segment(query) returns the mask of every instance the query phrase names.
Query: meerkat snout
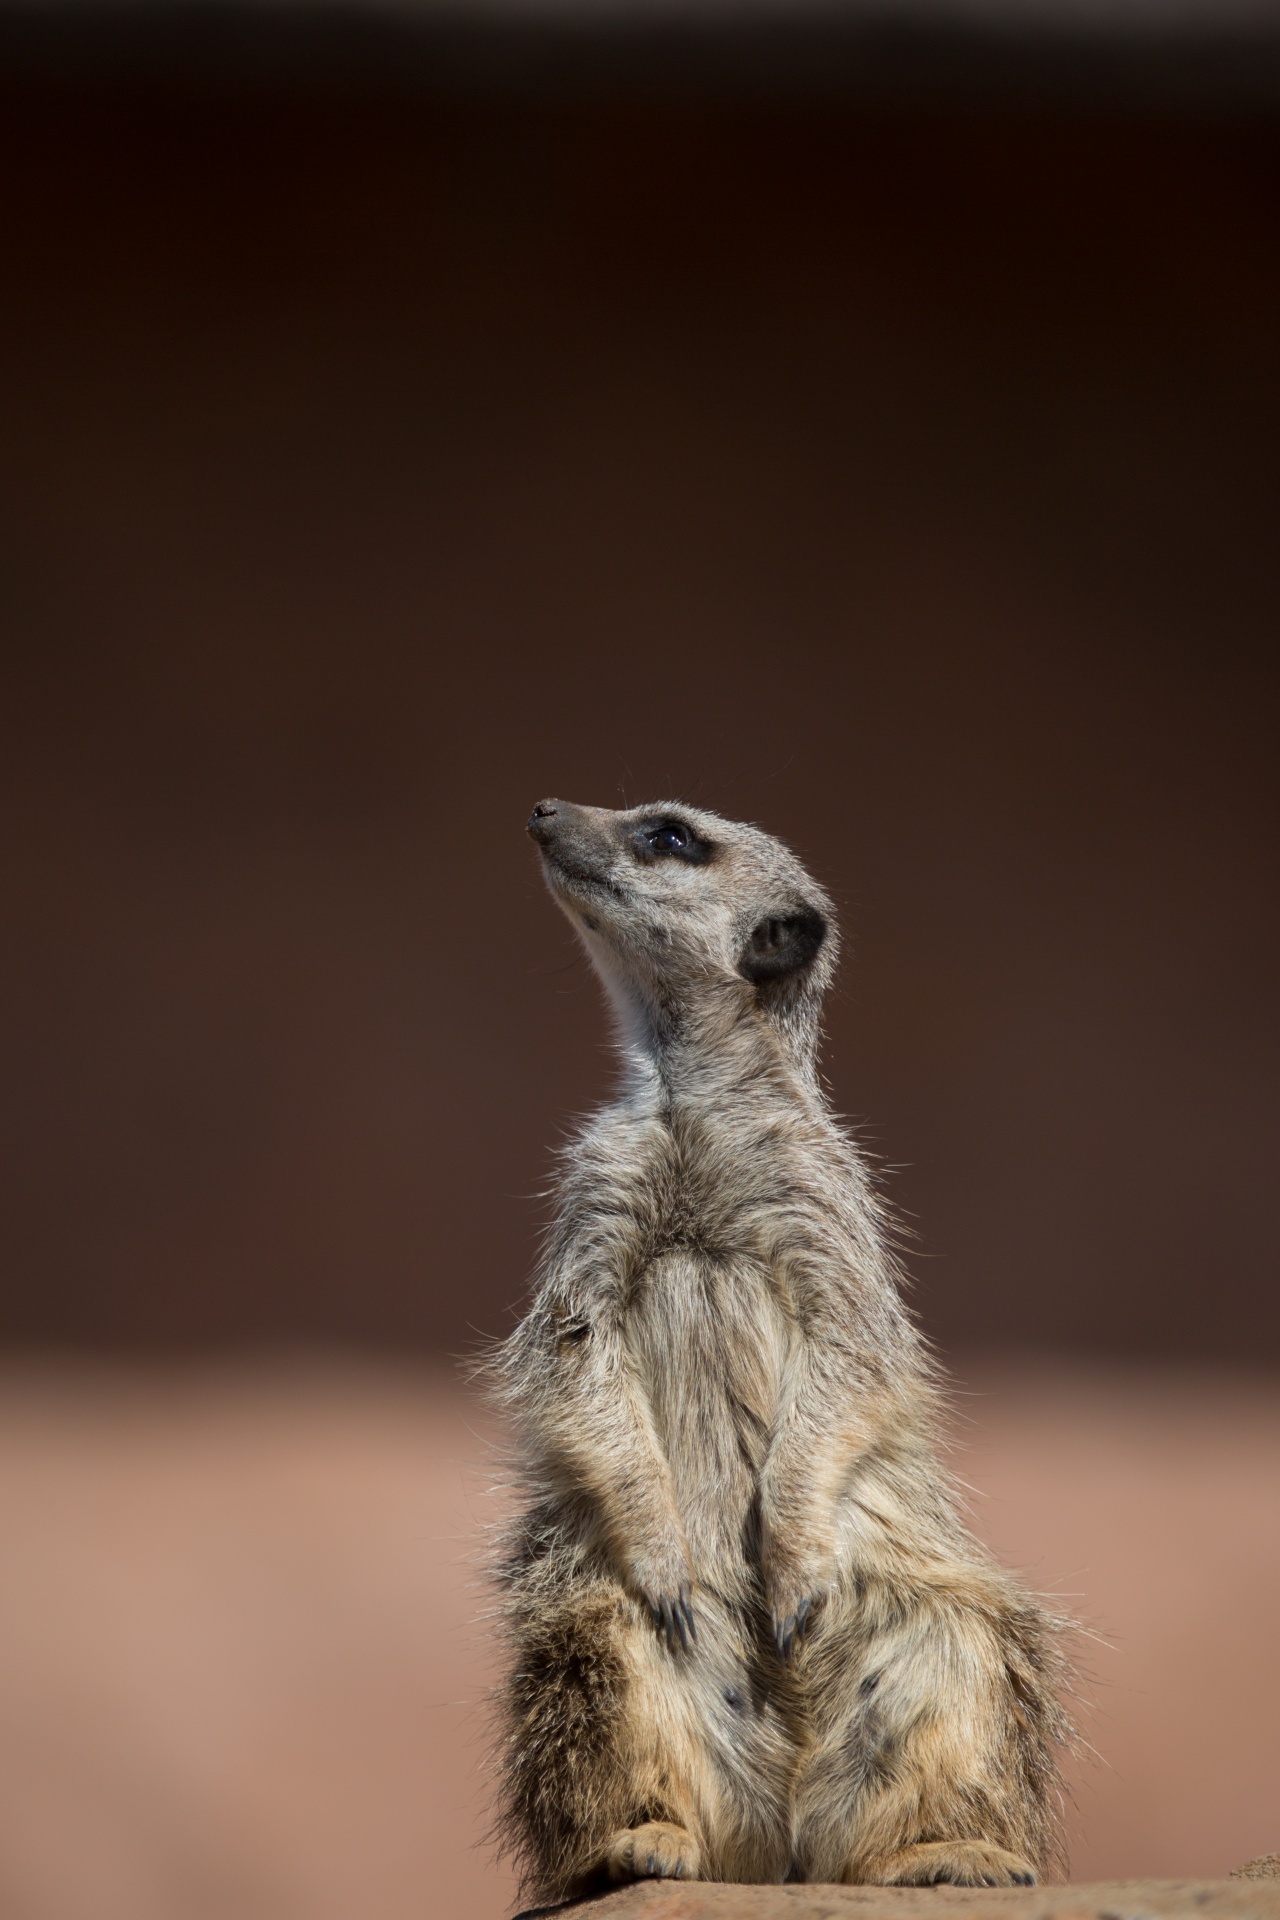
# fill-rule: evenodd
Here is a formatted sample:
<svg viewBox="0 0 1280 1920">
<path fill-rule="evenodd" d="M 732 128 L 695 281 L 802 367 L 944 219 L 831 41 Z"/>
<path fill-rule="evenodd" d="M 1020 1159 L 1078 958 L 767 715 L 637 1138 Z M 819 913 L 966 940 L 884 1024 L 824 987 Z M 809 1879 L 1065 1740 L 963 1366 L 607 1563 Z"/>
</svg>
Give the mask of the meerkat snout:
<svg viewBox="0 0 1280 1920">
<path fill-rule="evenodd" d="M 598 878 L 619 858 L 644 866 L 671 858 L 687 866 L 707 865 L 716 853 L 716 845 L 705 837 L 693 820 L 666 807 L 637 809 L 624 813 L 548 799 L 536 803 L 527 823 L 527 831 L 554 864 L 591 869 Z"/>
</svg>

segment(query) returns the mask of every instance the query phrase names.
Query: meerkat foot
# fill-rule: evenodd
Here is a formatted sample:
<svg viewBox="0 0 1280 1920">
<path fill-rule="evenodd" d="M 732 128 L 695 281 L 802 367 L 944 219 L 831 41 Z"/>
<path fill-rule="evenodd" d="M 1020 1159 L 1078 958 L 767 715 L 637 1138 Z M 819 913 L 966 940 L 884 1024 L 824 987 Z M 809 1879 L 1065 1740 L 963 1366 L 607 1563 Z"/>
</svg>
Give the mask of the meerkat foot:
<svg viewBox="0 0 1280 1920">
<path fill-rule="evenodd" d="M 697 1842 L 686 1828 L 667 1822 L 655 1821 L 617 1833 L 607 1849 L 605 1865 L 610 1879 L 616 1882 L 652 1878 L 694 1879 L 699 1877 L 700 1852 Z"/>
<path fill-rule="evenodd" d="M 858 1878 L 873 1884 L 988 1886 L 1035 1885 L 1037 1875 L 1031 1864 L 1021 1857 L 985 1840 L 967 1840 L 923 1843 L 904 1848 L 874 1863 Z"/>
</svg>

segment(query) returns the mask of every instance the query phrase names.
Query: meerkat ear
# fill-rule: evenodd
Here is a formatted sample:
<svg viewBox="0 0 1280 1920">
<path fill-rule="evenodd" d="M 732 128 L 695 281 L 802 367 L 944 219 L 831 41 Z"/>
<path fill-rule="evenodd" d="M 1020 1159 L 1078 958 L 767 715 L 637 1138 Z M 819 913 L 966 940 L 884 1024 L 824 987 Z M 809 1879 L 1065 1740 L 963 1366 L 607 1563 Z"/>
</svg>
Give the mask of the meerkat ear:
<svg viewBox="0 0 1280 1920">
<path fill-rule="evenodd" d="M 799 972 L 813 962 L 827 934 L 827 920 L 817 909 L 803 908 L 793 913 L 767 917 L 754 928 L 739 959 L 738 972 L 754 984 L 771 982 Z"/>
</svg>

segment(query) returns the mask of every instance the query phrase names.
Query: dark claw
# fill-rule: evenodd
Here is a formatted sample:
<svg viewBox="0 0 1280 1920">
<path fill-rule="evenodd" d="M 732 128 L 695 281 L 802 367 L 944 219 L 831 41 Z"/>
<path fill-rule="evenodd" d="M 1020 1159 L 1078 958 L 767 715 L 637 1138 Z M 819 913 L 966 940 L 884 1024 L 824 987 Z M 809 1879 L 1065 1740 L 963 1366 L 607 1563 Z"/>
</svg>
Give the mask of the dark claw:
<svg viewBox="0 0 1280 1920">
<path fill-rule="evenodd" d="M 795 1613 L 788 1616 L 780 1622 L 775 1622 L 774 1635 L 780 1656 L 784 1662 L 789 1662 L 797 1644 L 803 1638 L 807 1622 L 815 1600 L 810 1596 L 800 1602 Z"/>
<path fill-rule="evenodd" d="M 696 1627 L 691 1602 L 686 1591 L 674 1598 L 664 1597 L 651 1604 L 650 1610 L 656 1628 L 673 1653 L 678 1647 L 686 1651 L 697 1641 Z"/>
</svg>

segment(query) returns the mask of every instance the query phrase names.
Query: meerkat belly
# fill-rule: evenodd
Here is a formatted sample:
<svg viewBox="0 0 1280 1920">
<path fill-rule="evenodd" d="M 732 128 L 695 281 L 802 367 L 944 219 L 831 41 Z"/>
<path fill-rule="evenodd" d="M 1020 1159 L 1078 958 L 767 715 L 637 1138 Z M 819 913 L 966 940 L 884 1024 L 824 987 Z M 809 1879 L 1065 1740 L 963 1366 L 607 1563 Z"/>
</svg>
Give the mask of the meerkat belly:
<svg viewBox="0 0 1280 1920">
<path fill-rule="evenodd" d="M 728 1575 L 742 1566 L 759 1476 L 772 1432 L 788 1338 L 787 1323 L 770 1288 L 765 1270 L 745 1261 L 730 1267 L 681 1251 L 652 1262 L 637 1287 L 629 1322 L 629 1341 L 674 1478 L 676 1496 L 695 1563 L 710 1578 L 718 1568 Z"/>
</svg>

